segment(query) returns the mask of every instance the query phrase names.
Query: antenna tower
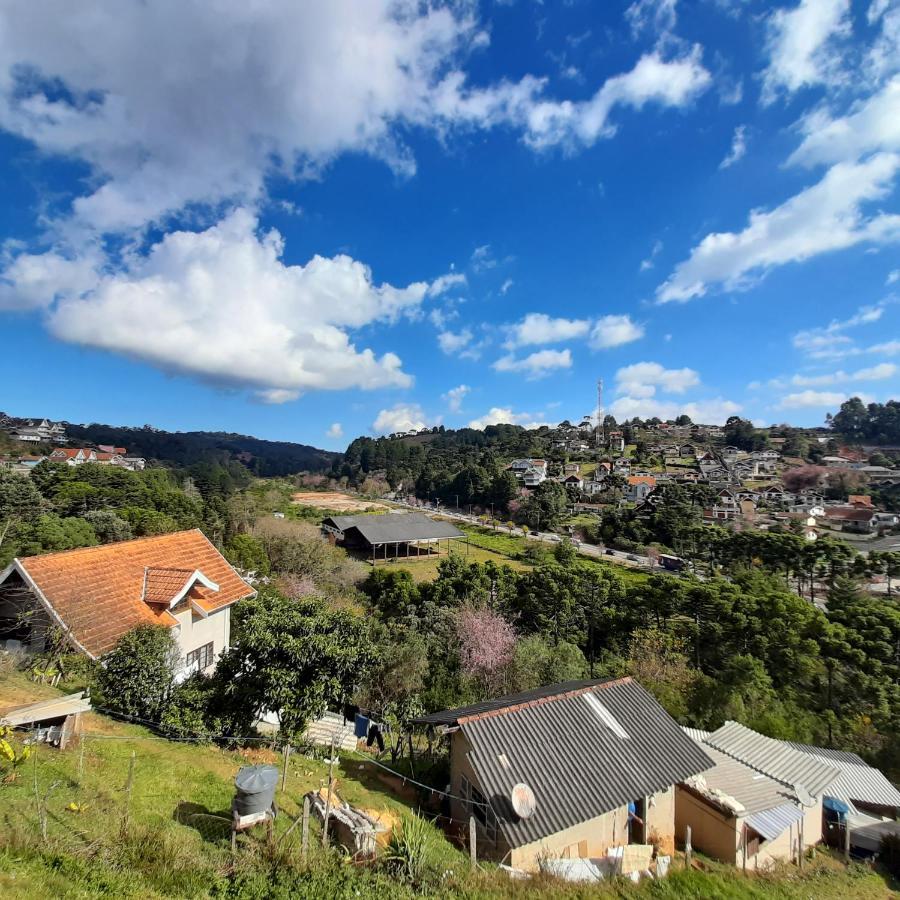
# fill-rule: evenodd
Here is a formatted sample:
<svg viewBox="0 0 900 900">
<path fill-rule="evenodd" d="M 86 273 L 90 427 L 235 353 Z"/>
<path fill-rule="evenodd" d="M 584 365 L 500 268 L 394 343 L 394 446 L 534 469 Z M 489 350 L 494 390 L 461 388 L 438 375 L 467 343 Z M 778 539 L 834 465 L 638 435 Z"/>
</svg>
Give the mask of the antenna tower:
<svg viewBox="0 0 900 900">
<path fill-rule="evenodd" d="M 596 440 L 597 448 L 601 447 L 604 435 L 603 423 L 604 419 L 603 406 L 603 382 L 600 378 L 597 383 L 597 419 Z"/>
</svg>

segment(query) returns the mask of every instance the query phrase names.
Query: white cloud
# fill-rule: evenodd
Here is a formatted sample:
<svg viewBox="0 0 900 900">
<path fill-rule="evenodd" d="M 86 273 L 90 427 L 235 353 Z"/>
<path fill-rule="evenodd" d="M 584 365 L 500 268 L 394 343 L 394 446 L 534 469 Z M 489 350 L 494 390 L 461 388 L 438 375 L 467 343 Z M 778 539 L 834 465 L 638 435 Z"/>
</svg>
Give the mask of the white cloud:
<svg viewBox="0 0 900 900">
<path fill-rule="evenodd" d="M 635 398 L 649 398 L 655 395 L 657 388 L 668 393 L 684 393 L 687 389 L 699 385 L 700 381 L 698 373 L 690 368 L 674 369 L 667 369 L 657 362 L 641 362 L 618 369 L 615 376 L 617 393 Z"/>
<path fill-rule="evenodd" d="M 96 283 L 100 256 L 94 252 L 69 258 L 51 251 L 37 255 L 23 253 L 8 261 L 4 270 L 0 272 L 0 310 L 30 310 L 48 307 L 65 292 L 76 295 L 93 287 Z"/>
<path fill-rule="evenodd" d="M 874 345 L 868 348 L 866 352 L 874 354 L 891 355 L 900 355 L 900 341 L 896 340 L 889 341 Z"/>
<path fill-rule="evenodd" d="M 344 431 L 341 423 L 332 423 L 326 432 L 327 437 L 334 439 L 338 439 L 344 436 Z"/>
<path fill-rule="evenodd" d="M 789 158 L 789 163 L 807 165 L 828 164 L 856 158 L 873 151 L 900 151 L 900 75 L 886 84 L 878 91 L 855 105 L 847 115 L 835 118 L 822 108 L 800 120 L 799 129 L 804 136 L 800 145 Z"/>
<path fill-rule="evenodd" d="M 471 388 L 464 384 L 458 386 L 447 391 L 442 397 L 447 403 L 449 410 L 454 413 L 459 412 L 466 395 L 470 393 Z"/>
<path fill-rule="evenodd" d="M 377 434 L 387 434 L 400 431 L 420 430 L 429 426 L 424 412 L 420 405 L 412 403 L 410 404 L 398 404 L 390 408 L 380 410 L 372 426 L 372 430 Z"/>
<path fill-rule="evenodd" d="M 837 84 L 844 79 L 841 43 L 852 31 L 849 0 L 801 0 L 793 9 L 777 9 L 768 19 L 768 44 L 769 63 L 763 75 L 763 102 L 772 102 L 782 90 L 789 94 L 817 84 Z"/>
<path fill-rule="evenodd" d="M 589 320 L 581 319 L 554 318 L 542 313 L 529 313 L 522 320 L 508 327 L 508 340 L 506 346 L 510 348 L 561 342 L 583 337 L 588 334 L 591 324 Z"/>
<path fill-rule="evenodd" d="M 46 313 L 50 333 L 65 341 L 115 352 L 151 363 L 161 369 L 212 382 L 254 389 L 268 402 L 283 402 L 305 391 L 410 386 L 412 378 L 402 370 L 400 357 L 390 351 L 378 357 L 371 349 L 358 349 L 351 336 L 355 330 L 378 323 L 390 323 L 417 311 L 433 287 L 427 282 L 417 282 L 401 288 L 375 284 L 369 267 L 343 254 L 330 259 L 315 256 L 304 265 L 286 265 L 282 260 L 283 240 L 276 230 L 258 235 L 255 216 L 240 208 L 212 227 L 202 232 L 174 231 L 152 246 L 147 256 L 129 256 L 118 270 L 98 270 L 89 289 L 84 285 L 80 269 L 69 284 L 67 270 L 59 284 L 47 286 L 47 298 L 61 297 Z M 53 259 L 47 269 L 48 278 L 57 273 Z M 32 265 L 39 265 L 42 257 L 32 257 Z"/>
<path fill-rule="evenodd" d="M 448 355 L 458 354 L 469 346 L 473 339 L 472 329 L 464 328 L 458 332 L 454 332 L 449 330 L 439 332 L 438 337 L 438 342 L 441 350 Z"/>
<path fill-rule="evenodd" d="M 655 264 L 655 258 L 660 253 L 663 248 L 663 244 L 660 240 L 656 240 L 648 257 L 643 260 L 640 265 L 640 271 L 646 271 L 653 268 Z"/>
<path fill-rule="evenodd" d="M 646 332 L 643 325 L 633 322 L 627 314 L 621 315 L 607 315 L 596 320 L 591 330 L 588 344 L 594 349 L 607 349 L 623 345 L 642 338 Z"/>
<path fill-rule="evenodd" d="M 541 378 L 555 370 L 572 367 L 572 357 L 569 349 L 559 350 L 544 349 L 530 354 L 522 358 L 516 358 L 513 354 L 509 354 L 497 360 L 492 367 L 498 372 L 510 372 L 525 373 L 530 380 Z"/>
<path fill-rule="evenodd" d="M 512 287 L 514 283 L 513 279 L 507 278 L 500 287 L 500 291 L 501 295 L 506 295 Z"/>
<path fill-rule="evenodd" d="M 428 292 L 429 296 L 438 296 L 456 287 L 467 284 L 467 280 L 465 275 L 460 273 L 450 272 L 435 279 L 431 284 Z"/>
<path fill-rule="evenodd" d="M 795 333 L 792 338 L 792 343 L 795 348 L 814 358 L 834 358 L 855 353 L 852 339 L 843 333 L 849 329 L 879 321 L 884 313 L 884 304 L 860 307 L 854 315 L 844 320 L 832 320 L 827 326 L 808 329 Z"/>
<path fill-rule="evenodd" d="M 789 394 L 781 399 L 778 408 L 786 409 L 837 407 L 851 396 L 843 392 L 816 391 L 812 389 Z M 854 394 L 865 402 L 871 402 L 871 398 L 866 395 Z"/>
<path fill-rule="evenodd" d="M 687 414 L 695 423 L 710 424 L 723 424 L 727 418 L 740 412 L 743 407 L 732 401 L 721 398 L 695 402 L 679 403 L 660 400 L 654 397 L 640 397 L 624 396 L 616 399 L 610 406 L 610 412 L 617 420 L 622 421 L 636 417 L 643 419 L 657 417 L 664 420 L 673 420 L 682 414 Z"/>
<path fill-rule="evenodd" d="M 482 430 L 489 425 L 506 424 L 512 424 L 519 425 L 527 429 L 534 429 L 547 424 L 542 415 L 527 412 L 517 413 L 509 407 L 492 407 L 486 414 L 469 422 L 468 427 L 473 429 Z"/>
<path fill-rule="evenodd" d="M 900 154 L 879 154 L 861 163 L 838 163 L 828 170 L 822 180 L 770 211 L 752 210 L 748 226 L 742 232 L 710 233 L 693 249 L 689 258 L 678 265 L 667 281 L 657 288 L 659 302 L 684 301 L 705 294 L 711 285 L 719 284 L 730 290 L 746 289 L 754 276 L 761 277 L 773 267 L 805 260 L 822 253 L 850 247 L 863 242 L 881 244 L 900 239 L 900 216 L 879 212 L 865 214 L 864 206 L 889 194 L 900 163 Z"/>
<path fill-rule="evenodd" d="M 792 377 L 791 382 L 794 386 L 803 387 L 818 387 L 851 382 L 883 380 L 894 377 L 900 370 L 896 364 L 890 363 L 881 363 L 849 373 L 839 370 L 835 372 L 812 376 L 808 376 L 797 374 Z"/>
<path fill-rule="evenodd" d="M 525 122 L 527 143 L 536 148 L 544 148 L 561 144 L 578 145 L 591 145 L 599 139 L 612 137 L 617 127 L 609 121 L 613 109 L 618 105 L 640 110 L 648 103 L 677 108 L 688 105 L 711 84 L 711 75 L 701 63 L 701 47 L 695 46 L 690 53 L 667 62 L 657 51 L 644 55 L 629 72 L 609 78 L 591 99 L 583 101 L 537 101 L 523 105 L 520 101 L 514 108 Z M 507 116 L 515 120 L 516 116 L 508 112 Z"/>
<path fill-rule="evenodd" d="M 636 0 L 625 10 L 625 17 L 630 26 L 634 37 L 638 37 L 643 32 L 648 31 L 662 35 L 671 33 L 674 29 L 677 21 L 677 0 Z"/>
<path fill-rule="evenodd" d="M 721 162 L 719 168 L 723 169 L 731 167 L 745 156 L 747 147 L 746 142 L 746 126 L 740 125 L 735 128 L 729 153 Z"/>
<path fill-rule="evenodd" d="M 891 285 L 899 281 L 900 281 L 900 269 L 895 269 L 890 272 L 887 277 L 886 281 L 886 285 L 890 286 Z"/>
<path fill-rule="evenodd" d="M 588 101 L 546 98 L 547 79 L 531 75 L 472 87 L 462 66 L 468 54 L 489 44 L 472 3 L 419 4 L 406 0 L 331 0 L 327 3 L 203 4 L 167 0 L 119 5 L 92 0 L 75 5 L 65 0 L 46 0 L 38 16 L 29 3 L 3 4 L 0 14 L 0 127 L 52 154 L 75 157 L 92 169 L 91 193 L 75 200 L 74 213 L 79 225 L 105 232 L 141 227 L 194 204 L 247 203 L 262 197 L 268 174 L 291 177 L 316 172 L 343 152 L 363 152 L 385 161 L 400 174 L 413 174 L 416 162 L 399 135 L 410 125 L 443 133 L 455 128 L 512 127 L 536 148 L 562 143 L 589 144 L 616 131 L 609 117 L 616 106 L 640 109 L 650 102 L 677 108 L 689 103 L 711 82 L 698 49 L 669 61 L 655 52 L 642 57 L 631 70 L 607 80 Z"/>
<path fill-rule="evenodd" d="M 496 267 L 498 263 L 492 252 L 491 246 L 488 244 L 475 247 L 470 260 L 470 264 L 474 272 L 479 273 Z"/>
</svg>

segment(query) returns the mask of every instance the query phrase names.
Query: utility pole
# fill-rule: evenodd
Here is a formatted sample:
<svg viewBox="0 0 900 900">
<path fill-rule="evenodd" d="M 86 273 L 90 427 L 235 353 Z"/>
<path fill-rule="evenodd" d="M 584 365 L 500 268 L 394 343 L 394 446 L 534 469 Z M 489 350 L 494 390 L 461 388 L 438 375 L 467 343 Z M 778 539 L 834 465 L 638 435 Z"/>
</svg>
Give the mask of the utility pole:
<svg viewBox="0 0 900 900">
<path fill-rule="evenodd" d="M 598 449 L 602 446 L 603 436 L 603 382 L 600 378 L 597 383 L 597 418 L 596 445 Z"/>
<path fill-rule="evenodd" d="M 328 783 L 325 810 L 324 812 L 322 834 L 322 846 L 326 848 L 328 837 L 328 827 L 331 808 L 333 781 L 333 771 L 335 760 L 335 740 L 333 735 L 330 746 L 330 753 L 328 775 Z"/>
</svg>

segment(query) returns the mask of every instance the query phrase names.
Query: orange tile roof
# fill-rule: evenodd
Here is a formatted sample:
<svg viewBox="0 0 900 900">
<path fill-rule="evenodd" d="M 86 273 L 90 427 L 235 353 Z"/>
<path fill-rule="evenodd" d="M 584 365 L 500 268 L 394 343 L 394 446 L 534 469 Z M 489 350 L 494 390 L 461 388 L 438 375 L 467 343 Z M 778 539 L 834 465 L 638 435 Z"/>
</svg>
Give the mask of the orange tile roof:
<svg viewBox="0 0 900 900">
<path fill-rule="evenodd" d="M 656 486 L 656 479 L 652 476 L 629 476 L 626 482 L 631 485 L 635 485 L 643 483 L 652 486 Z"/>
<path fill-rule="evenodd" d="M 137 625 L 147 623 L 175 626 L 176 618 L 157 602 L 152 606 L 143 599 L 148 571 L 168 570 L 169 575 L 161 572 L 154 582 L 154 599 L 163 587 L 171 587 L 173 569 L 184 571 L 179 586 L 169 594 L 172 598 L 187 584 L 188 576 L 198 570 L 220 589 L 216 592 L 196 582 L 187 594 L 204 612 L 213 612 L 254 594 L 254 589 L 240 578 L 232 567 L 199 529 L 92 547 L 17 559 L 13 564 L 37 590 L 44 601 L 68 629 L 74 641 L 95 658 L 111 650 L 126 632 Z"/>
</svg>

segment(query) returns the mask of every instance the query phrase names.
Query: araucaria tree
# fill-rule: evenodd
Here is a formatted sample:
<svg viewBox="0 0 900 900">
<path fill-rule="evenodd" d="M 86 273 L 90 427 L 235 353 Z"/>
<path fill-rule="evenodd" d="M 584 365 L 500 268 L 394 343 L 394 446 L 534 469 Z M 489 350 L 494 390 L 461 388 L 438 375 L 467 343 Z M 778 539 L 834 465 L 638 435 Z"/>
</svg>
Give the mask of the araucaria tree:
<svg viewBox="0 0 900 900">
<path fill-rule="evenodd" d="M 322 714 L 329 703 L 338 703 L 349 696 L 354 684 L 360 681 L 371 661 L 366 619 L 352 611 L 331 609 L 321 598 L 290 599 L 271 589 L 265 589 L 257 598 L 243 601 L 233 609 L 233 644 L 219 659 L 216 675 L 221 713 L 235 734 L 247 734 L 262 711 L 267 710 L 278 714 L 282 733 L 291 740 L 299 738 L 310 720 Z"/>
</svg>

